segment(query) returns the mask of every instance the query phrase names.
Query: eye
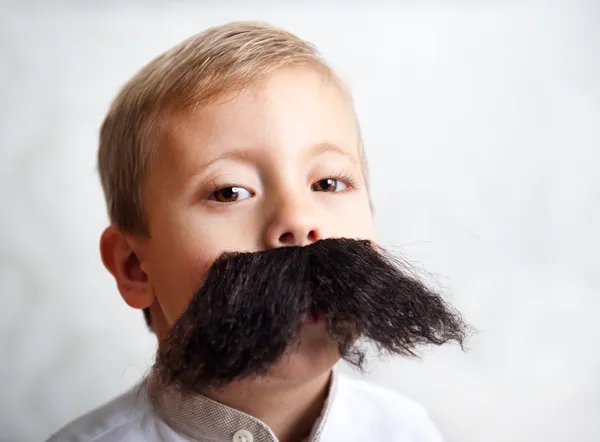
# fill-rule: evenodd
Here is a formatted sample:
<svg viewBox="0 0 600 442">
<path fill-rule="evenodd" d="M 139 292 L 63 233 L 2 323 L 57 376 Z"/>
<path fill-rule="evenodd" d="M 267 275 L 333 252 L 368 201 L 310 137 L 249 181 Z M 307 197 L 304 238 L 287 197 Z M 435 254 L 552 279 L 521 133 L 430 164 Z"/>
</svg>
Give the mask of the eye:
<svg viewBox="0 0 600 442">
<path fill-rule="evenodd" d="M 342 181 L 337 179 L 331 178 L 327 178 L 318 181 L 314 183 L 311 187 L 313 191 L 324 192 L 339 192 L 344 190 L 349 187 Z"/>
<path fill-rule="evenodd" d="M 208 199 L 223 203 L 234 202 L 249 198 L 253 196 L 250 191 L 242 187 L 228 186 L 229 187 L 224 187 L 214 191 L 209 197 Z"/>
</svg>

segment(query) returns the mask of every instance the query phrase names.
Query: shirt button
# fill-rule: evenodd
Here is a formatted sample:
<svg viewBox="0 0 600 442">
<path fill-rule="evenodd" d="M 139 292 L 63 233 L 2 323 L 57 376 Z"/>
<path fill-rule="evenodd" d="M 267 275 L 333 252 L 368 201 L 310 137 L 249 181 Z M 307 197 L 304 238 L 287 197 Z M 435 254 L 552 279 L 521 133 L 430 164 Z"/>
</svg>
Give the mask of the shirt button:
<svg viewBox="0 0 600 442">
<path fill-rule="evenodd" d="M 243 429 L 236 432 L 233 437 L 233 442 L 253 442 L 253 438 L 252 434 L 248 431 Z"/>
</svg>

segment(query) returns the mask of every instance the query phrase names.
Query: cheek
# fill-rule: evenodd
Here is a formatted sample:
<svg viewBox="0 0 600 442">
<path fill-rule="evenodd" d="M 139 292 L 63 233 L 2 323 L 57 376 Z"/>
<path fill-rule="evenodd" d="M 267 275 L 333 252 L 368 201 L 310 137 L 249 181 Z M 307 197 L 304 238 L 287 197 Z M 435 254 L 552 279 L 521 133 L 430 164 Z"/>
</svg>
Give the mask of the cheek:
<svg viewBox="0 0 600 442">
<path fill-rule="evenodd" d="M 197 235 L 188 230 L 181 228 L 164 229 L 162 233 L 153 237 L 154 244 L 152 250 L 153 270 L 150 280 L 165 317 L 171 326 L 186 309 L 191 298 L 201 285 L 204 280 L 212 262 L 218 257 L 219 253 Z"/>
<path fill-rule="evenodd" d="M 157 264 L 158 270 L 154 275 L 152 282 L 156 296 L 161 306 L 166 319 L 171 326 L 186 309 L 192 297 L 201 285 L 205 278 L 210 264 L 217 256 L 204 256 L 190 255 L 180 252 L 166 252 L 161 254 Z"/>
<path fill-rule="evenodd" d="M 331 217 L 332 221 L 329 226 L 328 236 L 353 238 L 360 239 L 375 240 L 375 231 L 374 222 L 370 208 L 368 198 L 358 194 L 356 198 L 350 198 L 342 205 L 336 208 L 334 215 Z"/>
<path fill-rule="evenodd" d="M 252 244 L 247 244 L 243 239 L 253 238 L 245 229 L 244 224 L 226 219 L 210 219 L 206 216 L 198 216 L 188 211 L 189 217 L 181 217 L 170 223 L 169 228 L 163 227 L 161 234 L 153 236 L 152 259 L 153 263 L 152 268 L 151 282 L 166 319 L 171 326 L 188 307 L 189 302 L 197 290 L 201 287 L 213 262 L 225 251 L 239 251 L 252 249 Z"/>
</svg>

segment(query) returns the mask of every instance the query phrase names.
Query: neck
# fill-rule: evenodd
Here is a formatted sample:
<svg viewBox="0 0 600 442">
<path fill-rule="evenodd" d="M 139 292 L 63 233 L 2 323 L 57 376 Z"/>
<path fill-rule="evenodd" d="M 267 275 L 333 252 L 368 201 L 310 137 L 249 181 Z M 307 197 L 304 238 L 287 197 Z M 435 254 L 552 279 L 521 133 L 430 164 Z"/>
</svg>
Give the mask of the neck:
<svg viewBox="0 0 600 442">
<path fill-rule="evenodd" d="M 331 375 L 331 370 L 324 374 L 307 382 L 291 383 L 261 379 L 241 382 L 235 385 L 228 386 L 222 389 L 205 391 L 204 395 L 220 403 L 248 414 L 264 422 L 273 432 L 280 442 L 298 442 L 309 436 L 311 431 L 322 412 L 327 396 Z"/>
</svg>

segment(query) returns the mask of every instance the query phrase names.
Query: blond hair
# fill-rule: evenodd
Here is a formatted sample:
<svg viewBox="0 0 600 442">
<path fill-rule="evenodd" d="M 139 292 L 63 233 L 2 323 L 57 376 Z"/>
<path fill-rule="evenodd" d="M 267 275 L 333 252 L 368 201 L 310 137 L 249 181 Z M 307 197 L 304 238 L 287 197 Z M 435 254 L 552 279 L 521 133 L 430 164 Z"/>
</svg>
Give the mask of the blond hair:
<svg viewBox="0 0 600 442">
<path fill-rule="evenodd" d="M 243 89 L 255 81 L 283 67 L 291 65 L 308 65 L 337 80 L 342 84 L 329 66 L 320 56 L 315 46 L 286 31 L 262 22 L 233 22 L 210 28 L 188 39 L 154 59 L 131 78 L 120 91 L 111 106 L 101 128 L 98 158 L 98 168 L 107 204 L 110 221 L 124 232 L 149 234 L 148 225 L 142 204 L 142 188 L 156 150 L 161 128 L 169 115 L 191 106 L 201 105 L 217 99 L 226 93 Z"/>
</svg>

